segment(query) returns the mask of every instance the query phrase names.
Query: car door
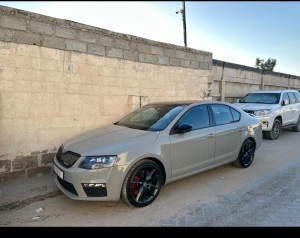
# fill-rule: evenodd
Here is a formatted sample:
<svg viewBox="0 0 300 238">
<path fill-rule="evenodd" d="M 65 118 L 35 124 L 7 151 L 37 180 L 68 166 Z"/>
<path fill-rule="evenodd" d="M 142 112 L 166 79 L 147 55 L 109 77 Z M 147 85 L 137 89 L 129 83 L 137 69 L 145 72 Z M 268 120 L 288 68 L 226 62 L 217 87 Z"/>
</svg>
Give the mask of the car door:
<svg viewBox="0 0 300 238">
<path fill-rule="evenodd" d="M 290 124 L 294 124 L 297 123 L 298 119 L 298 115 L 297 100 L 296 95 L 292 92 L 288 92 L 288 93 L 290 100 L 291 105 L 290 106 L 291 113 L 290 118 Z"/>
<path fill-rule="evenodd" d="M 284 94 L 283 92 L 282 99 L 282 103 L 285 99 L 285 103 L 287 100 L 288 104 L 282 104 L 281 102 L 282 107 L 281 110 L 282 110 L 281 114 L 282 120 L 282 125 L 287 125 L 291 123 L 292 114 L 292 110 L 291 109 L 292 105 L 290 104 L 290 100 L 289 96 L 287 92 L 285 92 Z"/>
<path fill-rule="evenodd" d="M 215 145 L 215 131 L 210 118 L 208 109 L 206 105 L 199 105 L 201 106 L 196 106 L 188 110 L 178 121 L 175 125 L 175 127 L 181 123 L 189 124 L 193 126 L 191 131 L 185 133 L 179 134 L 172 134 L 171 132 L 170 139 L 171 156 L 172 166 L 172 177 L 178 176 L 195 171 L 208 166 L 213 165 L 214 161 Z"/>
<path fill-rule="evenodd" d="M 295 105 L 298 117 L 297 117 L 299 121 L 300 111 L 300 93 L 294 92 L 294 96 L 296 97 L 297 101 L 296 100 L 296 105 Z"/>
<path fill-rule="evenodd" d="M 214 104 L 216 105 L 210 105 L 214 117 L 215 129 L 216 144 L 215 155 L 215 164 L 217 164 L 229 160 L 234 160 L 238 154 L 240 147 L 243 142 L 242 140 L 242 136 L 244 129 L 244 124 L 241 119 L 241 113 L 226 105 Z"/>
</svg>

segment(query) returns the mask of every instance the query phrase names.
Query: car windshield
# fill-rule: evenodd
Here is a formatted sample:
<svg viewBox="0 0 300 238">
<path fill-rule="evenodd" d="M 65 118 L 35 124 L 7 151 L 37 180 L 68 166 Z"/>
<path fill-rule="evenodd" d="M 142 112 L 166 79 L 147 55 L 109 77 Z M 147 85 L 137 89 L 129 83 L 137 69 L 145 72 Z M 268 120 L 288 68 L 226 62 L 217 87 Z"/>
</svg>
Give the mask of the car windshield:
<svg viewBox="0 0 300 238">
<path fill-rule="evenodd" d="M 280 99 L 280 93 L 250 93 L 240 100 L 240 103 L 252 103 L 269 104 L 278 104 Z"/>
<path fill-rule="evenodd" d="M 128 115 L 115 124 L 121 126 L 123 126 L 135 129 L 153 131 L 161 131 L 165 129 L 173 120 L 187 105 L 171 105 L 153 104 L 149 104 L 138 109 Z"/>
</svg>

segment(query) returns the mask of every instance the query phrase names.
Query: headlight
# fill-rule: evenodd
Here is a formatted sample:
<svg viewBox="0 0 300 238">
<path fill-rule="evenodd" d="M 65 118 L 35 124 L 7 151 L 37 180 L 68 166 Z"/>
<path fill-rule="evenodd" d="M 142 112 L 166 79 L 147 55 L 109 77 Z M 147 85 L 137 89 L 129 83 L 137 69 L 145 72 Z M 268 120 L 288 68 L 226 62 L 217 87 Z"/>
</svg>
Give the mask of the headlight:
<svg viewBox="0 0 300 238">
<path fill-rule="evenodd" d="M 116 161 L 117 157 L 118 156 L 86 156 L 81 163 L 79 167 L 81 168 L 88 169 L 99 169 L 107 167 L 110 167 L 114 165 Z"/>
<path fill-rule="evenodd" d="M 270 114 L 272 110 L 270 109 L 263 109 L 265 110 L 260 110 L 254 111 L 254 115 L 257 116 L 262 116 L 269 115 Z"/>
</svg>

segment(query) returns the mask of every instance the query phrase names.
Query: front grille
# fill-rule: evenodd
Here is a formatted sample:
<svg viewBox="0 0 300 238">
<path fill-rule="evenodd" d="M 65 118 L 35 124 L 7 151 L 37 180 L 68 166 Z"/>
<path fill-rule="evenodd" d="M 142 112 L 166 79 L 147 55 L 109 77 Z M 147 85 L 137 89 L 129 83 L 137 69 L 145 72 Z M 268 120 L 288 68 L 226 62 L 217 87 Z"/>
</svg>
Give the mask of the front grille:
<svg viewBox="0 0 300 238">
<path fill-rule="evenodd" d="M 72 186 L 74 185 L 62 179 L 58 176 L 57 177 L 57 178 L 62 187 L 63 187 L 68 191 L 78 196 L 78 194 L 74 186 Z"/>
<path fill-rule="evenodd" d="M 63 154 L 62 153 L 62 147 L 60 147 L 56 155 L 56 157 L 60 164 L 65 167 L 68 168 L 72 167 L 75 162 L 79 159 L 81 155 L 70 151 L 68 151 Z"/>
</svg>

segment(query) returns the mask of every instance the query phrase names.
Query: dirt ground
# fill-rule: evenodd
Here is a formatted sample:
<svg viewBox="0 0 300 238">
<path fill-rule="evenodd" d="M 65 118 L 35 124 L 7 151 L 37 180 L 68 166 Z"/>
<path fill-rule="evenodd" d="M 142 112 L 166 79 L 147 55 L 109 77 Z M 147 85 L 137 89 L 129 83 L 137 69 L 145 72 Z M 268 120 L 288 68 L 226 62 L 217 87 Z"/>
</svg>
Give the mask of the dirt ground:
<svg viewBox="0 0 300 238">
<path fill-rule="evenodd" d="M 116 202 L 88 202 L 71 200 L 56 188 L 52 174 L 36 178 L 26 179 L 19 181 L 0 185 L 0 226 L 70 226 L 74 227 L 91 226 L 116 226 L 120 227 L 141 226 L 256 226 L 300 226 L 300 134 L 285 129 L 278 140 L 272 141 L 264 139 L 262 145 L 256 152 L 253 164 L 248 169 L 240 169 L 230 164 L 165 185 L 162 189 L 157 199 L 149 206 L 142 208 L 136 208 L 129 206 L 122 201 Z"/>
</svg>

